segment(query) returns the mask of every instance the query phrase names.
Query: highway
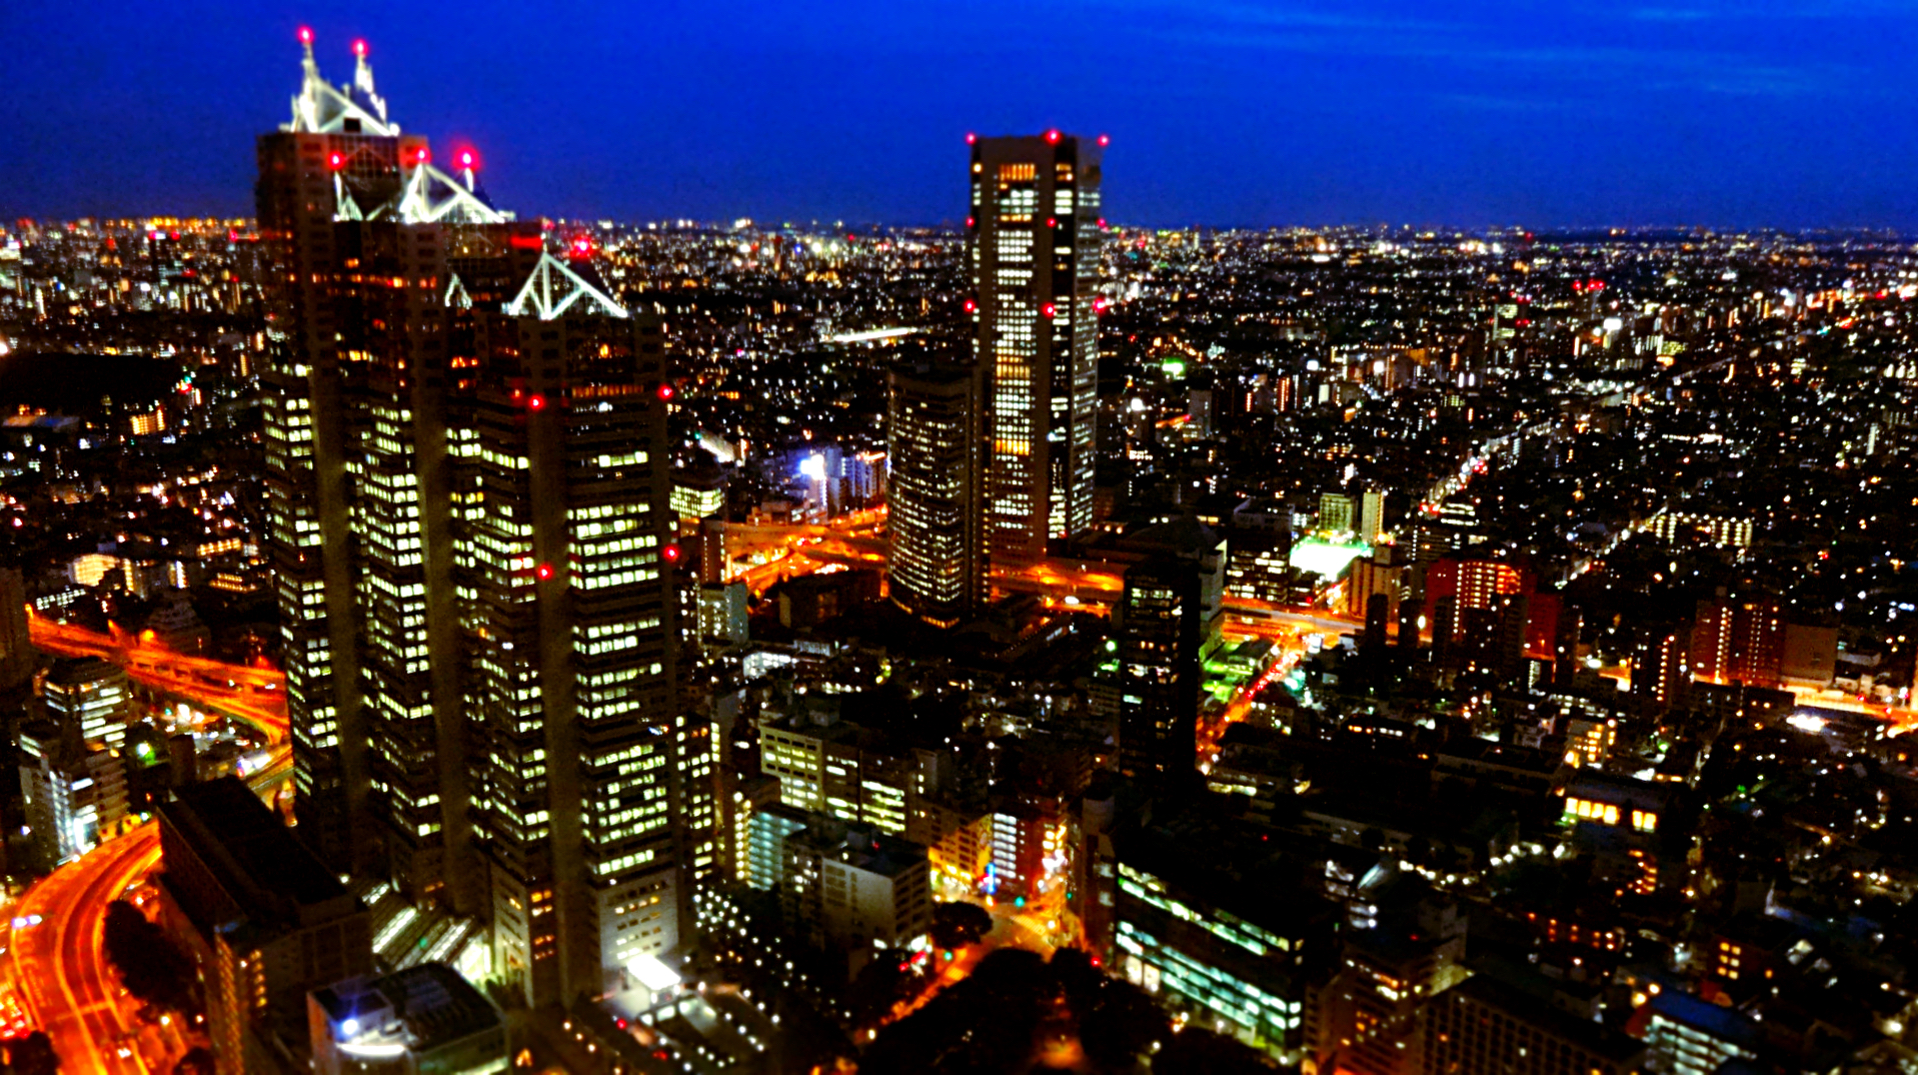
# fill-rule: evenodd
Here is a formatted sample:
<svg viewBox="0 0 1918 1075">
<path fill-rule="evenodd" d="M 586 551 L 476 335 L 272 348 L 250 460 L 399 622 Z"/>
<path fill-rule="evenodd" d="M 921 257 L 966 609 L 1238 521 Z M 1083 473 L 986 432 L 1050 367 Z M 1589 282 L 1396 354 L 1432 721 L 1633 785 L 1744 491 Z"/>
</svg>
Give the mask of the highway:
<svg viewBox="0 0 1918 1075">
<path fill-rule="evenodd" d="M 171 1017 L 158 1027 L 138 1018 L 139 1002 L 125 995 L 103 951 L 103 926 L 109 904 L 141 886 L 161 858 L 157 822 L 147 821 L 105 842 L 80 859 L 64 865 L 29 888 L 7 914 L 22 927 L 10 930 L 4 969 L 32 1027 L 46 1031 L 66 1071 L 135 1075 L 167 1072 L 193 1043 L 189 1029 Z M 255 725 L 273 745 L 273 760 L 249 778 L 248 784 L 271 802 L 292 772 L 281 679 L 277 672 L 175 654 L 117 631 L 108 635 L 34 616 L 29 619 L 35 645 L 62 654 L 100 657 L 125 665 L 133 678 L 205 709 L 222 712 Z"/>
<path fill-rule="evenodd" d="M 275 742 L 287 738 L 283 673 L 274 669 L 232 664 L 173 652 L 149 640 L 134 637 L 115 626 L 107 634 L 29 613 L 29 626 L 31 640 L 38 649 L 62 655 L 105 659 L 126 668 L 130 678 L 160 693 L 186 701 L 198 708 L 247 723 Z"/>
</svg>

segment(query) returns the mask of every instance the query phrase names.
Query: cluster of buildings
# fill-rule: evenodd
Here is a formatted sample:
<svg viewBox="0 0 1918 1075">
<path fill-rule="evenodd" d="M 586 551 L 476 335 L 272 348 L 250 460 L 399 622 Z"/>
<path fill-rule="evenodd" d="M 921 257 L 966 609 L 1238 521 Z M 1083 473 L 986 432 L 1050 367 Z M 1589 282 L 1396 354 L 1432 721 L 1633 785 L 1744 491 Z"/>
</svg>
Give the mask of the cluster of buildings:
<svg viewBox="0 0 1918 1075">
<path fill-rule="evenodd" d="M 0 678 L 15 785 L 0 784 L 9 872 L 40 873 L 157 816 L 161 922 L 197 962 L 218 1070 L 720 1072 L 847 1059 L 942 979 L 941 903 L 988 908 L 992 945 L 1081 950 L 1191 1029 L 1226 1035 L 1273 1065 L 1325 1073 L 1873 1071 L 1917 1065 L 1917 766 L 1901 732 L 1912 719 L 1914 317 L 1918 254 L 1875 235 L 1129 229 L 1105 220 L 1103 135 L 967 136 L 960 228 L 520 220 L 485 195 L 474 149 L 436 145 L 393 120 L 361 46 L 350 83 L 327 82 L 308 42 L 291 120 L 258 140 L 257 220 L 15 226 L 0 235 L 0 340 L 18 357 L 79 351 L 167 372 L 115 403 L 36 396 L 0 428 L 0 536 L 21 571 L 0 573 Z M 50 623 L 124 631 L 138 647 L 283 669 L 286 742 L 250 732 L 216 742 L 110 659 L 42 659 L 27 610 Z M 291 765 L 291 825 L 239 778 L 283 746 Z"/>
</svg>

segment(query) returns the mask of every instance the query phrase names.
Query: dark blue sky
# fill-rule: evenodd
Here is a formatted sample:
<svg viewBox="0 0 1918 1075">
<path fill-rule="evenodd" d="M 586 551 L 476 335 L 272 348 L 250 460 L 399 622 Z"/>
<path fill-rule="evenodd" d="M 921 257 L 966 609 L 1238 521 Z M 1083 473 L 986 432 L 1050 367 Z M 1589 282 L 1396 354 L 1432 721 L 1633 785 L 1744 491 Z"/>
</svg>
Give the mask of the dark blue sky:
<svg viewBox="0 0 1918 1075">
<path fill-rule="evenodd" d="M 491 194 L 523 215 L 937 221 L 963 216 L 965 132 L 1027 132 L 1054 126 L 1113 135 L 1106 172 L 1108 217 L 1143 224 L 1425 223 L 1815 225 L 1918 227 L 1918 3 L 1828 0 L 1678 0 L 1506 3 L 1136 0 L 705 2 L 686 0 L 441 0 L 429 3 L 8 0 L 0 3 L 0 216 L 251 212 L 252 136 L 284 120 L 298 81 L 296 27 L 313 26 L 323 69 L 335 82 L 351 77 L 350 40 L 365 37 L 395 120 L 441 145 L 468 139 L 484 153 Z"/>
</svg>

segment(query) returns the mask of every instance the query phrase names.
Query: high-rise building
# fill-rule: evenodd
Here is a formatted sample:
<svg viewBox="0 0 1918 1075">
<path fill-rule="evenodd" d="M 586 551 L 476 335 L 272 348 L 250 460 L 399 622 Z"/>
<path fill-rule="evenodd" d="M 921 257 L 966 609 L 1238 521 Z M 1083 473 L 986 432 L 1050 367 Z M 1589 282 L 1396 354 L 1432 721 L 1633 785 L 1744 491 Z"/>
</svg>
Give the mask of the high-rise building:
<svg viewBox="0 0 1918 1075">
<path fill-rule="evenodd" d="M 1780 604 L 1775 598 L 1761 597 L 1730 601 L 1721 594 L 1717 599 L 1699 601 L 1691 639 L 1691 672 L 1696 678 L 1715 683 L 1738 683 L 1776 689 L 1780 684 L 1784 654 L 1785 626 Z"/>
<path fill-rule="evenodd" d="M 57 725 L 75 727 L 88 747 L 118 750 L 124 742 L 132 704 L 126 670 L 105 660 L 90 658 L 59 658 L 53 664 L 43 682 L 43 698 L 48 715 Z"/>
<path fill-rule="evenodd" d="M 1202 628 L 1199 569 L 1195 563 L 1162 555 L 1132 565 L 1124 572 L 1122 596 L 1113 627 L 1119 695 L 1118 740 L 1121 771 L 1142 781 L 1175 785 L 1192 775 L 1196 762 Z"/>
<path fill-rule="evenodd" d="M 891 476 L 888 496 L 890 533 L 889 578 L 891 600 L 904 610 L 936 626 L 951 627 L 972 613 L 987 597 L 984 496 L 985 460 L 983 380 L 979 366 L 941 365 L 925 362 L 897 367 L 891 372 L 888 429 Z"/>
<path fill-rule="evenodd" d="M 538 1005 L 616 989 L 628 961 L 673 950 L 690 915 L 689 874 L 714 867 L 711 739 L 706 724 L 682 711 L 676 685 L 675 521 L 667 456 L 664 326 L 656 316 L 629 311 L 606 293 L 583 249 L 555 258 L 536 224 L 516 224 L 479 197 L 468 166 L 457 180 L 433 167 L 425 140 L 398 132 L 373 89 L 363 47 L 353 85 L 335 88 L 320 79 L 309 48 L 292 124 L 260 140 L 259 220 L 279 262 L 269 296 L 271 361 L 265 373 L 269 526 L 281 607 L 300 828 L 335 869 L 388 878 L 414 899 L 434 899 L 490 922 L 496 973 Z"/>
<path fill-rule="evenodd" d="M 970 217 L 972 272 L 978 329 L 976 353 L 990 380 L 989 459 L 986 493 L 989 554 L 996 563 L 1033 562 L 1046 556 L 1048 541 L 1080 535 L 1093 525 L 1097 367 L 1097 300 L 1103 135 L 1096 140 L 1051 131 L 1035 136 L 972 138 Z"/>
<path fill-rule="evenodd" d="M 463 804 L 418 780 L 422 769 L 440 770 L 439 732 L 458 735 L 454 679 L 431 680 L 427 649 L 443 654 L 454 645 L 455 618 L 427 614 L 426 576 L 445 580 L 451 506 L 448 488 L 420 485 L 419 475 L 444 477 L 445 430 L 435 399 L 446 391 L 447 323 L 453 301 L 471 289 L 453 283 L 449 256 L 471 239 L 514 249 L 506 235 L 460 234 L 460 228 L 501 224 L 508 218 L 433 165 L 425 138 L 401 133 L 378 94 L 364 46 L 360 46 L 353 82 L 336 87 L 322 79 L 304 30 L 303 78 L 290 123 L 258 140 L 257 210 L 262 243 L 273 267 L 265 277 L 267 355 L 262 371 L 268 547 L 275 573 L 295 770 L 295 808 L 304 836 L 336 870 L 370 863 L 377 853 L 370 818 L 376 737 L 392 766 L 379 778 L 388 799 L 401 776 L 400 813 L 387 828 L 439 846 Z M 360 610 L 362 585 L 372 592 L 390 622 L 368 625 Z M 402 875 L 425 878 L 432 870 L 406 863 Z M 356 542 L 355 531 L 370 524 L 381 529 Z M 540 248 L 538 231 L 514 237 Z"/>
<path fill-rule="evenodd" d="M 1321 494 L 1318 516 L 1318 529 L 1322 531 L 1335 532 L 1350 532 L 1354 530 L 1355 523 L 1354 512 L 1355 505 L 1352 497 L 1344 493 L 1328 492 Z"/>
</svg>

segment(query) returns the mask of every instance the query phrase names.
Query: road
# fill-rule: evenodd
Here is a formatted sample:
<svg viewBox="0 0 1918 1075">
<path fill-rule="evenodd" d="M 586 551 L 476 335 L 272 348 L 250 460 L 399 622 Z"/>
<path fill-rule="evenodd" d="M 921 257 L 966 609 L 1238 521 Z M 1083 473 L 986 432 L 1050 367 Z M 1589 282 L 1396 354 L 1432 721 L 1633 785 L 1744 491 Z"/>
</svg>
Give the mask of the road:
<svg viewBox="0 0 1918 1075">
<path fill-rule="evenodd" d="M 284 674 L 274 669 L 227 663 L 173 652 L 149 640 L 134 637 L 114 626 L 107 634 L 29 614 L 30 637 L 36 648 L 63 655 L 101 658 L 123 666 L 133 680 L 170 697 L 181 699 L 199 708 L 250 724 L 275 742 L 287 736 L 284 696 Z"/>
<path fill-rule="evenodd" d="M 27 890 L 7 916 L 24 924 L 37 916 L 39 923 L 12 930 L 4 965 L 32 1026 L 47 1031 L 66 1070 L 124 1075 L 168 1071 L 190 1045 L 187 1029 L 172 1020 L 157 1029 L 137 1018 L 138 1002 L 126 997 L 103 951 L 103 926 L 109 904 L 137 886 L 161 863 L 158 823 L 148 821 L 100 845 L 81 859 L 65 864 Z M 35 645 L 62 654 L 100 657 L 126 666 L 132 677 L 207 710 L 219 711 L 256 725 L 274 746 L 273 760 L 248 780 L 263 797 L 275 796 L 292 772 L 281 678 L 277 672 L 180 655 L 116 631 L 104 634 L 34 616 L 29 619 Z"/>
<path fill-rule="evenodd" d="M 47 1032 L 66 1070 L 126 1075 L 167 1071 L 190 1045 L 185 1028 L 172 1024 L 156 1029 L 137 1018 L 138 1002 L 126 997 L 103 951 L 103 926 L 109 904 L 140 884 L 161 862 L 158 823 L 146 822 L 62 867 L 30 888 L 10 912 L 17 921 L 39 916 L 39 924 L 13 931 L 6 966 L 32 1025 Z M 265 797 L 274 794 L 292 772 L 289 752 L 282 746 L 273 761 L 248 782 Z"/>
</svg>

